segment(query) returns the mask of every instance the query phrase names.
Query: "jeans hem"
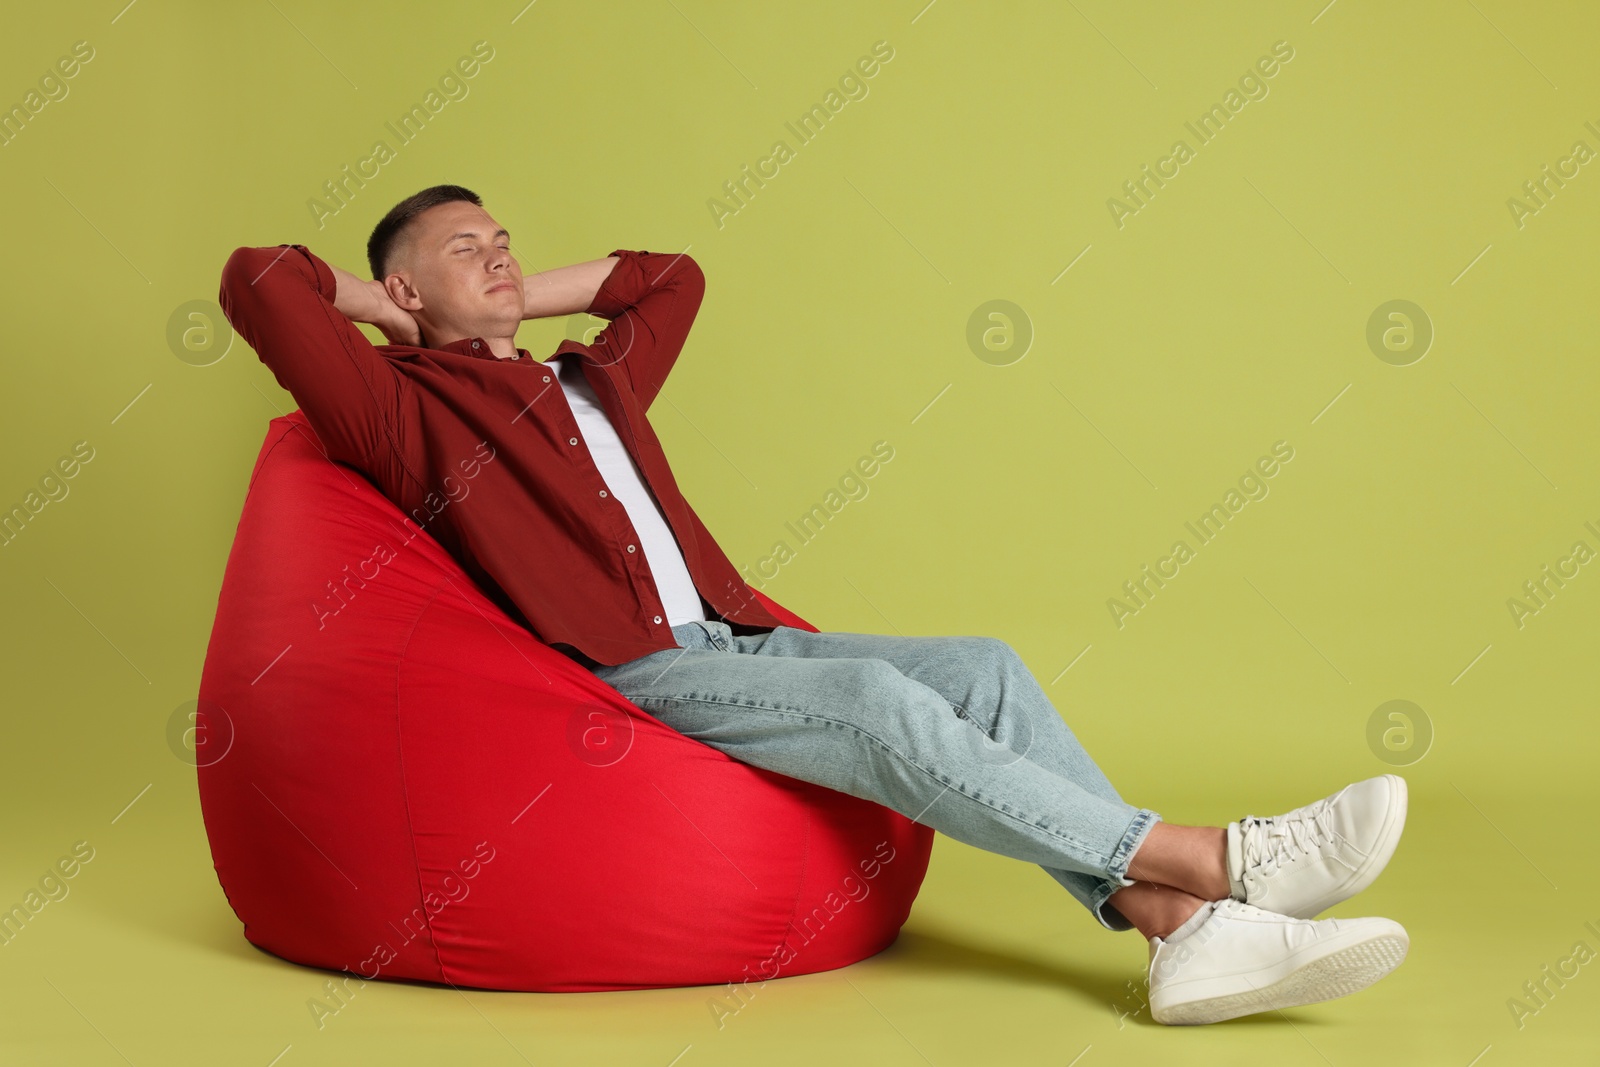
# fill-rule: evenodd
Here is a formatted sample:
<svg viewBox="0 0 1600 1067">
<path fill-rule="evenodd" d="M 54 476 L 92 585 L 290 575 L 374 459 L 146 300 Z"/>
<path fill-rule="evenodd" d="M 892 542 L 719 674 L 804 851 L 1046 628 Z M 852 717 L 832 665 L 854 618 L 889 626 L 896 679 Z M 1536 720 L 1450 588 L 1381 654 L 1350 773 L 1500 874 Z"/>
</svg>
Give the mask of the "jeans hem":
<svg viewBox="0 0 1600 1067">
<path fill-rule="evenodd" d="M 1160 816 L 1151 810 L 1140 808 L 1113 852 L 1107 870 L 1107 877 L 1094 892 L 1090 904 L 1090 910 L 1103 927 L 1115 931 L 1131 930 L 1134 926 L 1112 907 L 1111 913 L 1114 918 L 1107 916 L 1104 911 L 1107 901 L 1119 889 L 1135 883 L 1125 876 L 1131 858 L 1155 824 L 1160 821 Z"/>
</svg>

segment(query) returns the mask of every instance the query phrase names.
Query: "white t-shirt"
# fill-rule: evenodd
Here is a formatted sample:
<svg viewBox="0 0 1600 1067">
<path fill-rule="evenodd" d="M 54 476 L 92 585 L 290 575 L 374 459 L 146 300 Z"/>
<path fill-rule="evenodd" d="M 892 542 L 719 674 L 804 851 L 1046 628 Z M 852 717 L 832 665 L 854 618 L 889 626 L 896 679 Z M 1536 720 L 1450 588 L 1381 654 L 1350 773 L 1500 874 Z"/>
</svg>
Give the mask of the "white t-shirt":
<svg viewBox="0 0 1600 1067">
<path fill-rule="evenodd" d="M 611 495 L 623 505 L 637 533 L 670 627 L 690 620 L 706 621 L 705 610 L 670 528 L 625 447 L 582 372 L 578 355 L 568 355 L 549 361 L 558 367 L 557 378 L 578 424 L 583 439 Z"/>
</svg>

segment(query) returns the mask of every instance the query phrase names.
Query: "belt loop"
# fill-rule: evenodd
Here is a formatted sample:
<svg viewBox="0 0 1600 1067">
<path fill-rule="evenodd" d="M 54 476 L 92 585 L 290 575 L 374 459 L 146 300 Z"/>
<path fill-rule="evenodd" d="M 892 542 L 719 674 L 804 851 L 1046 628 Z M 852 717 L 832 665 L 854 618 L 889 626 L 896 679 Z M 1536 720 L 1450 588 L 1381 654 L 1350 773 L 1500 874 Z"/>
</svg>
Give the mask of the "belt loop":
<svg viewBox="0 0 1600 1067">
<path fill-rule="evenodd" d="M 716 620 L 696 620 L 696 624 L 706 633 L 709 643 L 715 648 L 722 651 L 730 651 L 727 639 L 718 629 L 719 626 L 726 630 L 726 625 Z"/>
</svg>

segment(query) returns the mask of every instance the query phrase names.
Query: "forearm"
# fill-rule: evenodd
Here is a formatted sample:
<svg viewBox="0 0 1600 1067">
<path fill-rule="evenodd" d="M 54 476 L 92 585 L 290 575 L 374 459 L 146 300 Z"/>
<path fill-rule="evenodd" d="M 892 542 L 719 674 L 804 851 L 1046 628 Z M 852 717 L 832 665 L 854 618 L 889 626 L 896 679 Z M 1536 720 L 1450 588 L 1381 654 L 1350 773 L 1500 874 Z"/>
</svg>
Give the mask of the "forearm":
<svg viewBox="0 0 1600 1067">
<path fill-rule="evenodd" d="M 337 281 L 337 290 L 334 307 L 352 321 L 380 325 L 387 301 L 376 289 L 377 283 L 364 280 L 330 263 L 330 267 Z"/>
<path fill-rule="evenodd" d="M 618 262 L 618 257 L 609 256 L 598 259 L 528 275 L 524 279 L 524 320 L 574 314 L 588 310 L 601 286 Z"/>
</svg>

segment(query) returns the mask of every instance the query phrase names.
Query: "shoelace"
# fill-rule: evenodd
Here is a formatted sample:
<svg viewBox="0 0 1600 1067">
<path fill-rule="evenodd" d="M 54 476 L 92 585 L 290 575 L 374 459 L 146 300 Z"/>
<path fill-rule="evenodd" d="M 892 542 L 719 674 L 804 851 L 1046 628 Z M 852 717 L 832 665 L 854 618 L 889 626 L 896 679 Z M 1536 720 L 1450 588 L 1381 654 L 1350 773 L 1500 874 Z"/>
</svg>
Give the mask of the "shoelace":
<svg viewBox="0 0 1600 1067">
<path fill-rule="evenodd" d="M 1282 816 L 1267 818 L 1248 816 L 1242 820 L 1242 851 L 1246 869 L 1259 866 L 1266 872 L 1274 871 L 1279 865 L 1326 843 L 1335 833 L 1331 823 L 1332 802 L 1329 797 L 1299 811 Z"/>
</svg>

